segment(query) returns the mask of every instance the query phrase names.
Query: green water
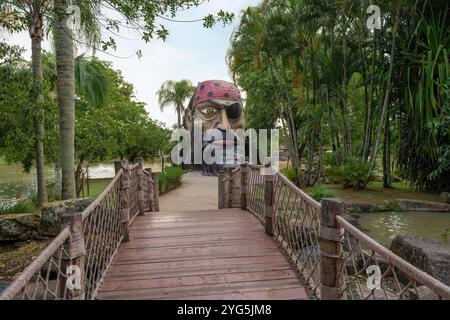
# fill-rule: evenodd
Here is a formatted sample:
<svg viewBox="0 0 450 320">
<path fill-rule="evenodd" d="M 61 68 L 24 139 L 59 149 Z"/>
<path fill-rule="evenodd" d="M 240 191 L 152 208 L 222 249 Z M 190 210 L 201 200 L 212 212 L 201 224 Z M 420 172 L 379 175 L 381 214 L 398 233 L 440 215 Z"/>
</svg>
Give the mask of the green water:
<svg viewBox="0 0 450 320">
<path fill-rule="evenodd" d="M 32 169 L 30 173 L 25 173 L 22 166 L 19 164 L 14 164 L 8 165 L 0 159 L 0 201 L 19 199 L 35 192 L 36 190 L 36 174 L 35 169 Z M 54 169 L 50 167 L 45 168 L 46 183 L 50 184 L 54 182 Z"/>
<path fill-rule="evenodd" d="M 405 212 L 388 212 L 366 213 L 362 214 L 358 220 L 361 226 L 369 230 L 367 233 L 376 240 L 388 247 L 396 234 L 402 234 L 426 237 L 438 241 L 443 241 L 442 236 L 450 226 L 450 212 L 422 212 L 409 211 Z M 450 233 L 448 239 L 450 242 Z"/>
</svg>

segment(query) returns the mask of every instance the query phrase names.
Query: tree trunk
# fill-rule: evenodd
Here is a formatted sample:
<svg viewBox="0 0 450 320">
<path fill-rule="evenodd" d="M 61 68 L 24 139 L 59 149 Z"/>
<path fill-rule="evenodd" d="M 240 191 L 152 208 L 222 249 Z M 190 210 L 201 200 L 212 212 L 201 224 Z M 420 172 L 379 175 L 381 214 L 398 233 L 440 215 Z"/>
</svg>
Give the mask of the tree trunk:
<svg viewBox="0 0 450 320">
<path fill-rule="evenodd" d="M 352 146 L 351 127 L 350 122 L 350 113 L 348 109 L 348 91 L 347 84 L 348 86 L 347 71 L 347 44 L 346 31 L 343 34 L 343 72 L 342 95 L 342 107 L 345 142 L 345 154 L 346 158 L 350 157 L 353 153 Z"/>
<path fill-rule="evenodd" d="M 371 156 L 369 169 L 369 173 L 373 173 L 372 172 L 375 166 L 376 159 L 378 151 L 378 147 L 381 135 L 382 129 L 384 124 L 390 97 L 392 76 L 393 70 L 394 61 L 395 53 L 396 37 L 398 26 L 399 15 L 400 7 L 397 7 L 394 19 L 394 25 L 392 33 L 392 41 L 390 57 L 390 66 L 389 68 L 385 94 L 380 118 L 380 122 L 377 129 L 374 144 L 373 151 Z"/>
<path fill-rule="evenodd" d="M 177 106 L 177 122 L 178 128 L 181 128 L 181 112 L 182 108 L 179 106 Z"/>
<path fill-rule="evenodd" d="M 75 171 L 75 183 L 76 197 L 79 198 L 80 196 L 81 191 L 83 187 L 82 180 L 82 167 L 83 161 L 81 161 L 77 166 L 76 170 Z"/>
<path fill-rule="evenodd" d="M 32 14 L 32 22 L 29 28 L 29 33 L 31 38 L 33 85 L 33 92 L 35 100 L 35 107 L 33 111 L 33 119 L 35 135 L 35 148 L 37 180 L 37 196 L 38 206 L 42 206 L 43 203 L 47 201 L 47 196 L 45 188 L 44 154 L 44 149 L 42 140 L 44 133 L 44 128 L 43 123 L 44 115 L 43 106 L 44 108 L 43 85 L 42 49 L 41 47 L 43 34 L 43 24 L 42 15 L 39 8 L 33 8 L 34 12 Z"/>
<path fill-rule="evenodd" d="M 391 154 L 390 150 L 391 144 L 390 129 L 390 121 L 389 116 L 390 115 L 386 116 L 384 137 L 383 156 L 383 187 L 386 188 L 390 188 L 391 186 L 391 164 L 390 160 Z"/>
<path fill-rule="evenodd" d="M 55 192 L 60 196 L 61 196 L 62 184 L 61 169 L 61 165 L 59 160 L 56 160 L 54 166 L 55 164 L 55 169 L 54 167 L 55 173 Z"/>
<path fill-rule="evenodd" d="M 375 68 L 376 46 L 377 45 L 376 40 L 376 29 L 374 29 L 374 38 L 372 52 L 372 59 L 371 63 L 372 67 L 371 69 L 372 73 L 370 77 L 370 96 L 368 100 L 368 105 L 366 113 L 367 120 L 365 124 L 364 132 L 364 136 L 361 156 L 364 161 L 367 161 L 370 148 L 372 133 L 372 125 L 373 121 L 372 119 L 373 113 L 372 109 L 374 100 L 374 88 Z"/>
<path fill-rule="evenodd" d="M 316 181 L 317 186 L 319 186 L 321 184 L 323 169 L 323 121 L 321 118 L 320 122 L 319 135 L 319 154 L 318 165 Z"/>
<path fill-rule="evenodd" d="M 60 154 L 62 173 L 62 200 L 75 198 L 74 156 L 75 150 L 74 144 L 75 128 L 75 98 L 74 75 L 74 47 L 72 36 L 72 32 L 67 25 L 67 13 L 69 5 L 69 1 L 65 0 L 55 0 L 54 6 L 56 19 L 55 43 L 57 68 L 57 83 L 60 135 Z"/>
</svg>

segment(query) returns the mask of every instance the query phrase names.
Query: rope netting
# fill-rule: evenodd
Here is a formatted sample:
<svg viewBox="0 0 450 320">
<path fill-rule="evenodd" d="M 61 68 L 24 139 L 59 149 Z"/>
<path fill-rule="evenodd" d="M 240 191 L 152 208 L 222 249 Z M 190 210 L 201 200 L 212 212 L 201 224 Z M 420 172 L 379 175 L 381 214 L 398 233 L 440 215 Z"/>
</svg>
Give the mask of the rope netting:
<svg viewBox="0 0 450 320">
<path fill-rule="evenodd" d="M 319 236 L 320 214 L 320 204 L 315 201 L 292 184 L 286 177 L 279 173 L 275 175 L 274 188 L 274 236 L 279 242 L 287 255 L 290 259 L 292 264 L 309 285 L 312 292 L 317 295 L 320 281 L 319 259 L 320 261 Z"/>
<path fill-rule="evenodd" d="M 59 300 L 66 299 L 67 291 L 66 283 L 68 279 L 67 270 L 67 266 L 71 265 L 71 260 L 67 259 L 68 255 L 64 247 L 64 243 L 70 236 L 69 228 L 65 228 L 33 261 L 20 275 L 17 279 L 0 294 L 0 300 Z"/>
<path fill-rule="evenodd" d="M 363 299 L 384 299 L 388 300 L 407 299 L 450 299 L 450 288 L 428 274 L 415 267 L 386 248 L 352 225 L 338 214 L 337 219 L 342 236 L 342 240 L 339 244 L 339 267 L 337 273 L 339 281 L 339 298 L 344 300 Z M 273 198 L 270 202 L 273 206 L 273 234 L 293 266 L 307 284 L 313 295 L 320 297 L 321 278 L 320 271 L 321 252 L 319 242 L 321 205 L 296 186 L 278 171 L 273 178 Z M 247 209 L 257 217 L 261 222 L 265 221 L 265 183 L 264 175 L 260 172 L 263 167 L 247 164 Z"/>
<path fill-rule="evenodd" d="M 83 212 L 83 218 L 84 238 L 86 250 L 85 275 L 85 289 L 86 299 L 93 299 L 96 295 L 119 247 L 122 240 L 123 234 L 122 214 L 120 197 L 121 181 L 123 170 L 120 170 L 116 176 L 110 184 L 96 200 Z"/>
<path fill-rule="evenodd" d="M 450 288 L 436 279 L 407 262 L 369 237 L 340 216 L 337 216 L 338 223 L 343 233 L 340 245 L 341 258 L 339 262 L 338 277 L 340 281 L 340 298 L 346 300 L 421 300 L 450 299 Z"/>
<path fill-rule="evenodd" d="M 136 165 L 130 166 L 130 192 L 129 190 L 130 198 L 130 205 L 129 203 L 130 211 L 130 218 L 132 219 L 137 215 L 139 214 L 138 185 L 139 187 L 139 175 L 138 173 L 139 169 L 139 165 L 138 163 L 134 164 Z"/>
<path fill-rule="evenodd" d="M 248 164 L 247 165 L 248 170 L 247 175 L 247 209 L 251 212 L 262 222 L 264 221 L 264 205 L 265 207 L 264 198 L 264 175 L 262 175 L 260 171 L 263 166 L 259 166 Z"/>
<path fill-rule="evenodd" d="M 153 211 L 151 207 L 151 197 L 150 193 L 152 192 L 151 189 L 150 182 L 151 184 L 151 177 L 149 173 L 145 170 L 143 172 L 143 182 L 142 187 L 143 185 L 144 202 L 145 210 L 148 211 Z"/>
<path fill-rule="evenodd" d="M 157 184 L 149 177 L 149 173 L 139 174 L 140 162 L 130 167 L 123 166 L 103 192 L 81 213 L 82 225 L 80 220 L 79 231 L 82 235 L 83 250 L 78 254 L 84 253 L 84 272 L 82 272 L 84 287 L 84 296 L 79 296 L 86 299 L 95 299 L 104 279 L 123 240 L 125 227 L 132 223 L 133 219 L 139 212 L 139 200 L 138 195 L 139 179 L 142 178 L 142 184 L 145 206 L 153 205 L 157 210 L 154 197 L 158 191 Z M 20 275 L 17 279 L 0 294 L 0 300 L 11 299 L 48 300 L 73 299 L 74 295 L 68 297 L 67 281 L 70 277 L 66 272 L 68 266 L 72 265 L 72 261 L 69 257 L 74 251 L 67 252 L 66 246 L 71 238 L 71 230 L 67 227 L 46 247 Z M 74 246 L 80 245 L 81 242 L 70 243 Z"/>
</svg>

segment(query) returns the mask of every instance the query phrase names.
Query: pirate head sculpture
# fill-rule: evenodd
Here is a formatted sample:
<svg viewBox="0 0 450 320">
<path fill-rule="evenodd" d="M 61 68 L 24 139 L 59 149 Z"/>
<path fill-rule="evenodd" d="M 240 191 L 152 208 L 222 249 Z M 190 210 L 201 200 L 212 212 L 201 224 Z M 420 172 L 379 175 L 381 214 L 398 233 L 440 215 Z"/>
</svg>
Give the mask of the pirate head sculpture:
<svg viewBox="0 0 450 320">
<path fill-rule="evenodd" d="M 236 85 L 228 82 L 217 80 L 209 80 L 199 83 L 186 111 L 184 120 L 186 129 L 191 132 L 191 137 L 194 128 L 194 124 L 201 123 L 203 140 L 202 148 L 204 149 L 213 144 L 220 144 L 223 146 L 223 161 L 218 161 L 213 164 L 206 164 L 204 161 L 201 167 L 204 175 L 216 175 L 219 169 L 234 166 L 230 160 L 225 158 L 231 156 L 235 158 L 238 151 L 236 137 L 227 136 L 227 131 L 233 130 L 242 129 L 243 125 L 243 107 L 241 95 Z M 222 155 L 216 154 L 215 157 L 219 159 Z M 210 132 L 215 131 L 212 139 Z M 233 148 L 234 152 L 229 152 L 230 148 Z"/>
</svg>

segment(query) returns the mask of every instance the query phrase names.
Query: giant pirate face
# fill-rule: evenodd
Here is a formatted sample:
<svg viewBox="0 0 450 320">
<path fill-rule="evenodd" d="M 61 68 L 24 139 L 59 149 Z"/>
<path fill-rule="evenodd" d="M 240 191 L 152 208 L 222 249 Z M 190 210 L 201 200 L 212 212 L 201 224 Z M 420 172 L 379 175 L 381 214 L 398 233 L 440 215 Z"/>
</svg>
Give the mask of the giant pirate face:
<svg viewBox="0 0 450 320">
<path fill-rule="evenodd" d="M 192 131 L 192 124 L 194 120 L 202 120 L 202 130 L 215 129 L 225 130 L 230 129 L 241 129 L 243 126 L 243 113 L 242 100 L 239 91 L 235 85 L 229 82 L 214 80 L 200 82 L 191 101 L 189 108 L 186 112 L 186 116 L 185 120 L 187 129 Z"/>
<path fill-rule="evenodd" d="M 232 129 L 234 130 L 243 128 L 243 109 L 242 100 L 238 88 L 233 84 L 228 82 L 216 80 L 210 80 L 199 83 L 194 95 L 191 100 L 189 107 L 186 111 L 185 116 L 185 125 L 188 130 L 192 131 L 194 121 L 201 120 L 203 133 L 211 129 L 216 129 L 222 133 L 223 139 L 214 141 L 215 144 L 222 143 L 229 146 L 236 144 L 236 141 L 226 141 L 225 134 L 227 129 Z M 207 168 L 208 173 L 216 174 L 217 166 Z M 208 143 L 212 143 L 213 141 L 204 141 L 204 148 Z M 204 174 L 206 169 L 204 168 Z"/>
</svg>

